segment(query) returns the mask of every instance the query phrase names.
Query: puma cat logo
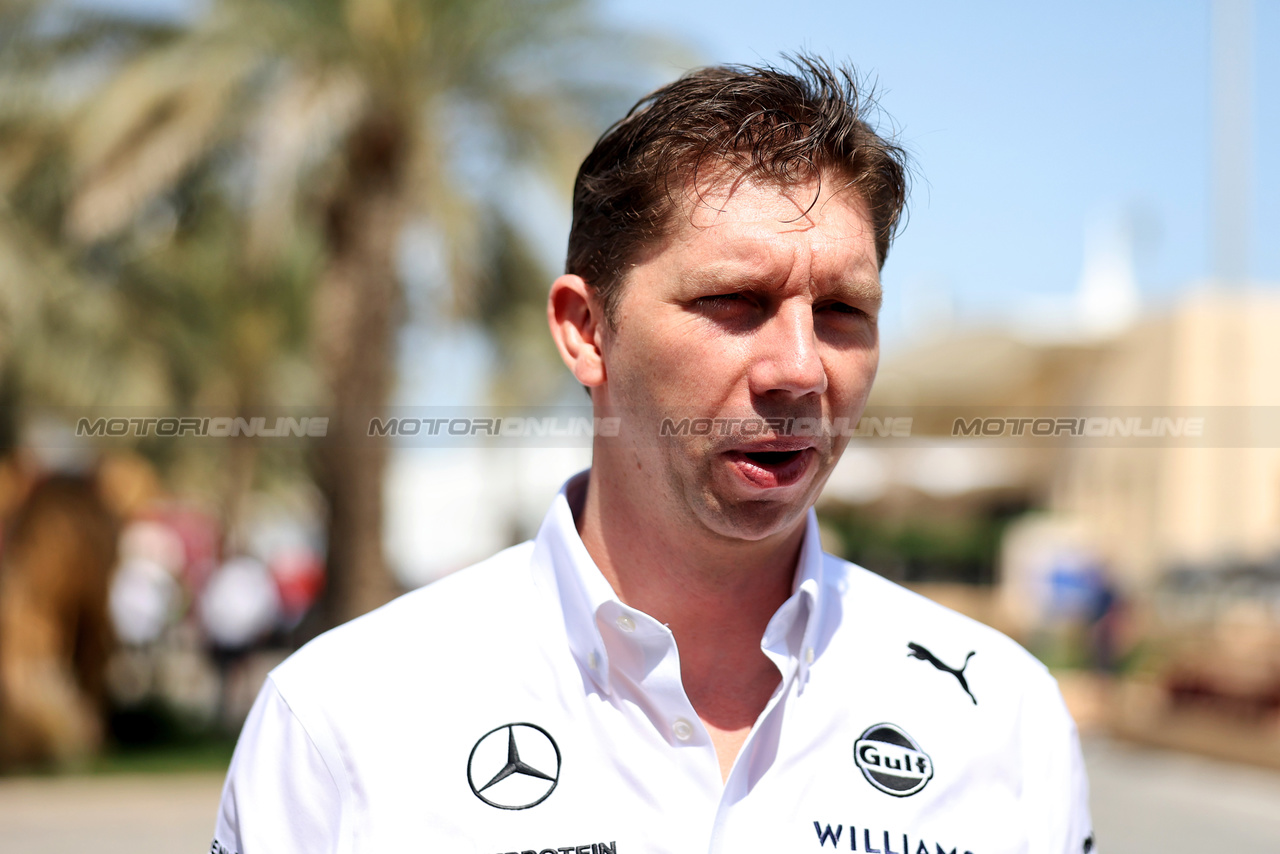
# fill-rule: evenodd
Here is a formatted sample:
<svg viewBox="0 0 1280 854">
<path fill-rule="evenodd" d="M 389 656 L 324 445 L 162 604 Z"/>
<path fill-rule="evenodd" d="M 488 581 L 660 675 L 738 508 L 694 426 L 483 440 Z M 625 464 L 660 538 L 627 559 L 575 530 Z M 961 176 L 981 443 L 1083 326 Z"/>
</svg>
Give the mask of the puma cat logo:
<svg viewBox="0 0 1280 854">
<path fill-rule="evenodd" d="M 977 706 L 977 701 L 969 688 L 964 672 L 971 658 L 975 655 L 975 651 L 969 652 L 962 667 L 958 669 L 952 668 L 941 661 L 928 649 L 914 642 L 908 642 L 909 651 L 909 657 L 927 661 L 939 670 L 952 674 L 958 681 L 961 687 L 973 702 Z"/>
</svg>

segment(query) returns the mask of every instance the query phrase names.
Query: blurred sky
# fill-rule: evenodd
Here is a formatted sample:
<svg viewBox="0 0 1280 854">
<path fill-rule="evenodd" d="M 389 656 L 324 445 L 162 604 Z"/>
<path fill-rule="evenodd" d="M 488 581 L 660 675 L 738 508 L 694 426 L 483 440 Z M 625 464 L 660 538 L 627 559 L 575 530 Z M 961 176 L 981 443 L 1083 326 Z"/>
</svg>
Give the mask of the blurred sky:
<svg viewBox="0 0 1280 854">
<path fill-rule="evenodd" d="M 886 302 L 882 325 L 886 353 L 949 317 L 965 324 L 1031 326 L 1046 315 L 1067 310 L 1084 265 L 1086 232 L 1113 238 L 1128 230 L 1143 307 L 1155 309 L 1210 275 L 1210 0 L 1079 0 L 1042 3 L 938 0 L 892 3 L 851 0 L 794 0 L 786 5 L 754 0 L 599 0 L 599 15 L 606 21 L 672 37 L 690 47 L 699 62 L 776 62 L 784 51 L 806 49 L 829 59 L 850 61 L 877 86 L 881 104 L 913 158 L 916 176 L 907 224 L 884 270 Z M 1280 1 L 1253 0 L 1253 168 L 1248 269 L 1251 280 L 1276 286 L 1280 277 Z M 551 265 L 562 259 L 569 221 L 566 197 L 527 188 L 522 201 Z M 208 0 L 77 0 L 82 5 L 125 6 L 162 15 L 205 8 Z M 448 387 L 427 389 L 409 377 L 414 401 L 453 399 Z M 473 364 L 483 347 L 451 343 L 449 362 L 462 351 Z M 658 68 L 654 84 L 676 77 L 685 67 Z M 441 368 L 419 351 L 410 361 Z"/>
<path fill-rule="evenodd" d="M 1129 221 L 1134 233 L 1136 274 L 1144 305 L 1160 304 L 1210 274 L 1210 0 L 1128 0 L 1124 2 L 883 2 L 794 0 L 786 4 L 749 0 L 718 2 L 605 0 L 606 16 L 684 39 L 709 62 L 773 62 L 784 52 L 804 48 L 831 59 L 848 59 L 878 84 L 881 104 L 897 126 L 918 170 L 907 224 L 884 271 L 886 291 L 885 345 L 890 348 L 915 326 L 908 315 L 924 302 L 951 301 L 960 320 L 980 323 L 1011 319 L 1074 289 L 1081 275 L 1087 228 L 1114 231 Z M 1253 280 L 1280 281 L 1280 2 L 1254 3 L 1254 171 L 1249 271 Z"/>
</svg>

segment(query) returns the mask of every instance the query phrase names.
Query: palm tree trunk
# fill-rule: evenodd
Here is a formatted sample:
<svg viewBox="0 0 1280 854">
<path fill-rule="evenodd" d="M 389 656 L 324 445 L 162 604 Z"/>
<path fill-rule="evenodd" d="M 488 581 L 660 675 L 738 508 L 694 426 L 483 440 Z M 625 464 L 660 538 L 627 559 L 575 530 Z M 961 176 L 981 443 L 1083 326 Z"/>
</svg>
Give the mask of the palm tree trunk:
<svg viewBox="0 0 1280 854">
<path fill-rule="evenodd" d="M 395 263 L 397 242 L 405 211 L 402 181 L 407 153 L 406 125 L 393 111 L 372 112 L 349 139 L 346 155 L 347 174 L 328 206 L 326 226 L 330 257 L 317 294 L 314 340 L 333 406 L 328 439 L 317 455 L 318 481 L 329 505 L 328 575 L 321 622 L 330 627 L 355 617 L 388 601 L 399 591 L 387 568 L 382 547 L 383 525 L 382 489 L 388 449 L 385 442 L 368 437 L 368 418 L 384 413 L 394 386 L 395 337 L 403 300 Z"/>
</svg>

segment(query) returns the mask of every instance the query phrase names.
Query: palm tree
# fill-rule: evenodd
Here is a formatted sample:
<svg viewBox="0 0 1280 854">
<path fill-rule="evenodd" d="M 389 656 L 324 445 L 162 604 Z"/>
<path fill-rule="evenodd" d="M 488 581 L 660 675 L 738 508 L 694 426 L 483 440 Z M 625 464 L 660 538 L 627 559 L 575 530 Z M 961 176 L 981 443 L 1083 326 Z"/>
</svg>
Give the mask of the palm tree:
<svg viewBox="0 0 1280 854">
<path fill-rule="evenodd" d="M 334 421 L 315 471 L 330 508 L 328 622 L 339 622 L 378 605 L 395 592 L 381 550 L 383 446 L 365 437 L 367 418 L 387 405 L 394 380 L 395 335 L 406 308 L 395 260 L 402 227 L 411 219 L 427 220 L 448 246 L 446 267 L 461 306 L 483 268 L 484 223 L 504 220 L 501 189 L 514 168 L 566 175 L 583 151 L 600 105 L 614 110 L 625 84 L 629 41 L 593 25 L 583 0 L 216 0 L 198 21 L 149 21 L 22 0 L 0 0 L 0 31 L 15 33 L 0 49 L 22 47 L 1 63 L 10 115 L 0 112 L 0 190 L 30 187 L 33 170 L 57 170 L 56 202 L 27 204 L 84 257 L 130 238 L 196 174 L 214 174 L 245 223 L 237 257 L 227 262 L 227 273 L 251 286 L 268 282 L 302 236 L 319 234 L 323 247 L 311 299 L 310 341 Z M 37 98 L 29 74 L 5 66 L 49 71 Z"/>
</svg>

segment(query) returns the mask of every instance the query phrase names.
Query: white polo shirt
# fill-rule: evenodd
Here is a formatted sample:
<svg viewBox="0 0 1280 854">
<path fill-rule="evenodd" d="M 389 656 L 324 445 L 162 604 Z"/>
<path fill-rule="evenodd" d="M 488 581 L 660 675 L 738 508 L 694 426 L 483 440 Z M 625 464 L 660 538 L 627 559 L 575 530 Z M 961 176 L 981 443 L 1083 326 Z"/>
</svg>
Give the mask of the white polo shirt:
<svg viewBox="0 0 1280 854">
<path fill-rule="evenodd" d="M 246 723 L 229 770 L 211 851 L 244 854 L 437 851 L 458 854 L 668 854 L 837 850 L 881 854 L 1086 854 L 1092 847 L 1086 780 L 1074 726 L 1046 669 L 1009 638 L 822 551 L 811 511 L 791 596 L 772 618 L 760 645 L 781 674 L 781 683 L 749 735 L 727 781 L 723 783 L 715 749 L 682 688 L 676 643 L 667 627 L 619 600 L 585 551 L 563 489 L 533 541 L 521 544 L 319 637 L 272 671 Z"/>
</svg>

